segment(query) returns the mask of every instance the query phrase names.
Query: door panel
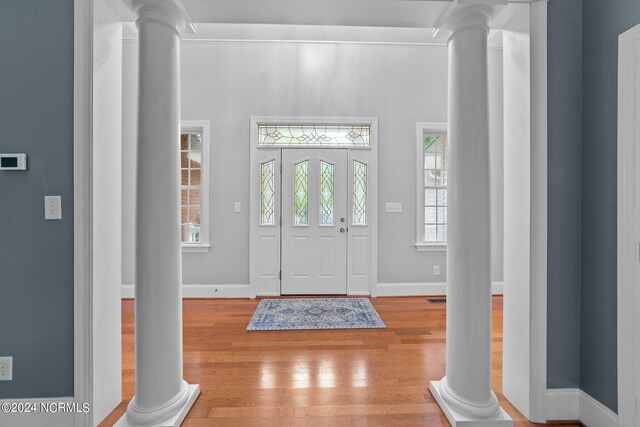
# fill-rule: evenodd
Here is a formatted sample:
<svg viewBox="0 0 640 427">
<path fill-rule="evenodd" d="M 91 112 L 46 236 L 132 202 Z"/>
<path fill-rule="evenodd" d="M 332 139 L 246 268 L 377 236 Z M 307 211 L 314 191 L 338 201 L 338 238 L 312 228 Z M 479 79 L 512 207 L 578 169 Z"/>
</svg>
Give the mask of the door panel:
<svg viewBox="0 0 640 427">
<path fill-rule="evenodd" d="M 330 278 L 335 276 L 335 265 L 334 260 L 335 246 L 335 238 L 332 236 L 325 236 L 319 238 L 319 277 L 325 277 Z"/>
<path fill-rule="evenodd" d="M 295 236 L 292 238 L 293 246 L 293 262 L 292 264 L 293 276 L 299 278 L 307 278 L 309 275 L 309 238 L 306 236 Z"/>
<path fill-rule="evenodd" d="M 281 294 L 346 294 L 347 276 L 347 181 L 347 169 L 348 151 L 344 149 L 282 149 L 282 271 Z"/>
<path fill-rule="evenodd" d="M 352 266 L 352 274 L 355 276 L 367 276 L 369 270 L 368 265 L 369 256 L 368 252 L 369 244 L 367 236 L 356 236 L 352 238 L 352 250 L 351 254 Z"/>
<path fill-rule="evenodd" d="M 277 277 L 278 272 L 275 266 L 277 266 L 277 255 L 279 251 L 278 243 L 279 243 L 277 238 L 273 236 L 264 236 L 260 235 L 258 239 L 260 259 L 261 260 L 259 272 L 258 272 L 260 276 L 269 277 Z"/>
</svg>

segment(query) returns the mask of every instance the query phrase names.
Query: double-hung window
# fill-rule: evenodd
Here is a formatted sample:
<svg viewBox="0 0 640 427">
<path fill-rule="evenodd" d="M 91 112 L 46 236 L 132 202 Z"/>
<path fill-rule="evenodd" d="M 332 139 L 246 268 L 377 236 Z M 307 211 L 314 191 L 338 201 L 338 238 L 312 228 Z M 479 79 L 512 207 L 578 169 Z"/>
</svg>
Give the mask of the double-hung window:
<svg viewBox="0 0 640 427">
<path fill-rule="evenodd" d="M 208 200 L 208 184 L 209 122 L 203 121 L 183 121 L 181 125 L 180 141 L 179 145 L 181 169 L 181 238 L 183 251 L 207 251 L 210 247 L 209 241 Z"/>
<path fill-rule="evenodd" d="M 445 125 L 419 123 L 417 127 L 418 159 L 417 235 L 416 249 L 420 251 L 431 250 L 446 250 L 447 236 L 447 181 L 448 145 L 446 129 Z"/>
</svg>

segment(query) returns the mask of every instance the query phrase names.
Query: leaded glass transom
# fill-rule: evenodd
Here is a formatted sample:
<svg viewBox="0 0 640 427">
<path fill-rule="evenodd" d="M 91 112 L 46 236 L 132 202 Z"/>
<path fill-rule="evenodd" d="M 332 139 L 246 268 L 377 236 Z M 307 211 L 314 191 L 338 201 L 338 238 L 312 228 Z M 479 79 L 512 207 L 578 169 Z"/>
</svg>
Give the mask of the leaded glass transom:
<svg viewBox="0 0 640 427">
<path fill-rule="evenodd" d="M 448 157 L 447 136 L 443 134 L 424 134 L 424 186 L 425 190 L 424 237 L 425 242 L 434 243 L 446 243 L 447 239 L 447 175 Z"/>
<path fill-rule="evenodd" d="M 334 165 L 321 161 L 320 164 L 320 225 L 333 225 L 334 195 Z"/>
<path fill-rule="evenodd" d="M 367 165 L 354 160 L 353 165 L 354 182 L 353 197 L 353 225 L 366 225 L 366 212 L 367 190 Z"/>
<path fill-rule="evenodd" d="M 294 225 L 308 225 L 308 160 L 294 164 Z"/>
<path fill-rule="evenodd" d="M 269 161 L 261 164 L 261 225 L 275 225 L 275 190 L 274 192 L 275 184 L 275 160 Z"/>
<path fill-rule="evenodd" d="M 368 147 L 370 143 L 370 127 L 361 125 L 259 125 L 258 129 L 259 133 L 259 146 L 317 146 Z"/>
</svg>

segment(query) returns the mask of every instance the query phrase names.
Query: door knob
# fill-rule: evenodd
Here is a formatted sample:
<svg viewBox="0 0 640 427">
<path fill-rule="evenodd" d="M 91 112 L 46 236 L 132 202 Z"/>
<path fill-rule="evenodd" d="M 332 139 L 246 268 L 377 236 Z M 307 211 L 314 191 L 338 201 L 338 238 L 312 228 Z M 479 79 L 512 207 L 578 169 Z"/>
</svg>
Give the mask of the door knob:
<svg viewBox="0 0 640 427">
<path fill-rule="evenodd" d="M 341 227 L 340 230 L 341 233 L 345 233 L 346 231 L 347 230 L 343 227 Z"/>
</svg>

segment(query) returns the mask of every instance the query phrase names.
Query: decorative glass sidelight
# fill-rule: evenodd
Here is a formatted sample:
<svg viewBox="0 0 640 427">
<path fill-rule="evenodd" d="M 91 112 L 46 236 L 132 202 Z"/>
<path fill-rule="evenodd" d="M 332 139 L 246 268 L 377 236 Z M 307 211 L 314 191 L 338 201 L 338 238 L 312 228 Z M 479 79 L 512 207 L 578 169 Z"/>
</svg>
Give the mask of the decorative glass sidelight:
<svg viewBox="0 0 640 427">
<path fill-rule="evenodd" d="M 369 147 L 370 143 L 370 127 L 361 125 L 258 125 L 259 146 L 321 146 L 358 147 Z"/>
<path fill-rule="evenodd" d="M 443 134 L 424 134 L 424 187 L 425 191 L 424 238 L 424 242 L 435 243 L 446 243 L 447 239 L 447 180 L 448 158 L 448 146 L 447 135 Z"/>
<path fill-rule="evenodd" d="M 366 225 L 366 212 L 367 190 L 367 165 L 354 160 L 353 165 L 354 186 L 353 193 L 353 210 L 352 214 L 353 220 L 353 225 Z"/>
<path fill-rule="evenodd" d="M 182 243 L 201 243 L 201 207 L 202 203 L 201 199 L 202 181 L 201 183 L 202 169 L 203 137 L 201 132 L 182 131 L 180 137 L 181 181 L 181 239 Z"/>
<path fill-rule="evenodd" d="M 308 160 L 294 164 L 294 225 L 308 225 Z"/>
<path fill-rule="evenodd" d="M 261 218 L 260 225 L 275 225 L 275 160 L 271 160 L 261 164 Z"/>
<path fill-rule="evenodd" d="M 321 160 L 320 165 L 320 225 L 333 225 L 334 195 L 334 165 Z"/>
</svg>

